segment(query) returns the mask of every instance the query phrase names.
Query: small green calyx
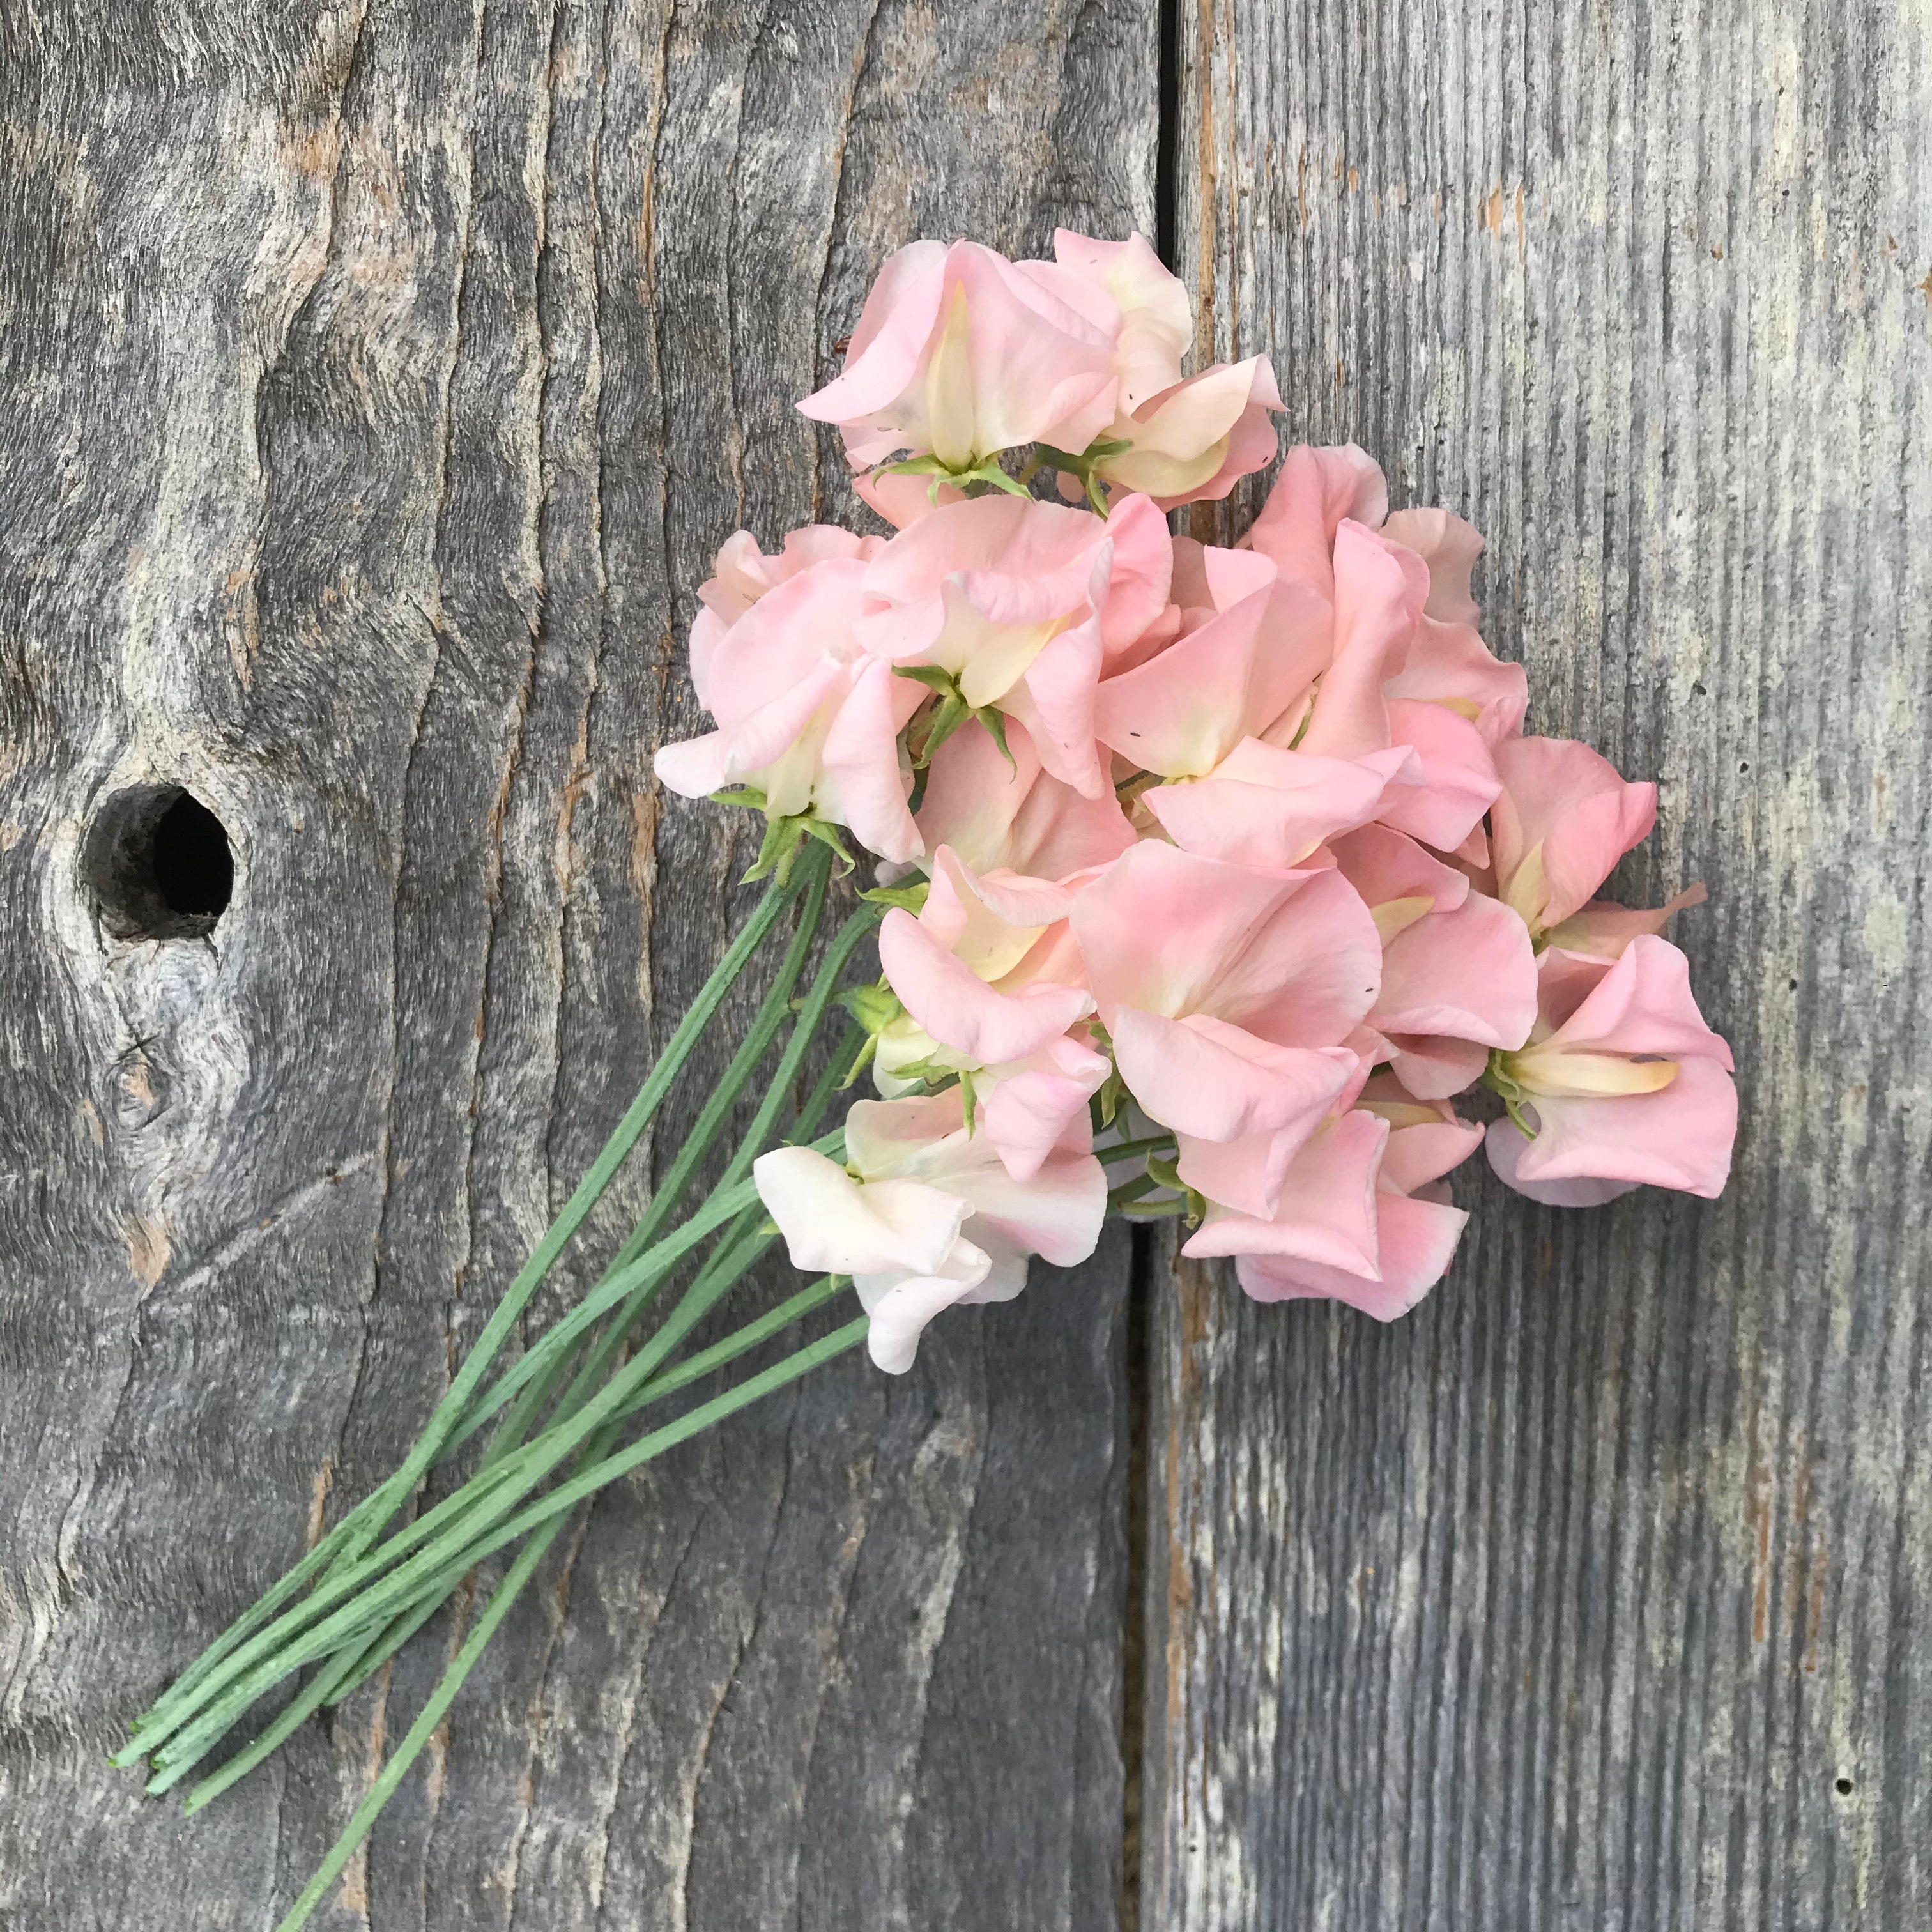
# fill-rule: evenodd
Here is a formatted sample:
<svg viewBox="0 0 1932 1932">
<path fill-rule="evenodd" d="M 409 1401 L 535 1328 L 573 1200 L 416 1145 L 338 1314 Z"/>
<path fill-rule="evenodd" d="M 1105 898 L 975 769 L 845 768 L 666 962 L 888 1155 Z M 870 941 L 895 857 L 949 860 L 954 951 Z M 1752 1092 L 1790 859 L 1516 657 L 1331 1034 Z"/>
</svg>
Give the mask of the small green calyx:
<svg viewBox="0 0 1932 1932">
<path fill-rule="evenodd" d="M 922 910 L 930 890 L 930 880 L 922 877 L 915 877 L 902 884 L 888 886 L 877 886 L 860 892 L 858 896 L 862 901 L 907 910 L 916 916 Z"/>
<path fill-rule="evenodd" d="M 1492 1048 L 1486 1070 L 1478 1083 L 1501 1097 L 1509 1118 L 1527 1139 L 1534 1139 L 1538 1130 L 1523 1112 L 1526 1090 L 1515 1078 L 1510 1067 L 1513 1055 L 1501 1049 Z"/>
<path fill-rule="evenodd" d="M 1145 1160 L 1146 1174 L 1160 1187 L 1178 1195 L 1181 1198 L 1172 1204 L 1173 1210 L 1184 1217 L 1186 1225 L 1190 1228 L 1199 1225 L 1205 1214 L 1206 1197 L 1188 1185 L 1178 1172 L 1178 1156 L 1168 1160 L 1150 1153 Z"/>
<path fill-rule="evenodd" d="M 887 984 L 884 982 L 849 988 L 837 995 L 837 1000 L 866 1030 L 874 1036 L 898 1019 L 904 1011 L 902 1004 Z"/>
<path fill-rule="evenodd" d="M 969 720 L 976 720 L 985 728 L 1010 768 L 1016 771 L 1016 764 L 1008 746 L 1004 716 L 994 706 L 974 706 L 965 698 L 955 674 L 932 665 L 896 666 L 892 674 L 922 685 L 939 698 L 938 706 L 908 730 L 908 748 L 914 771 L 924 771 L 940 746 Z"/>
<path fill-rule="evenodd" d="M 1086 450 L 1077 454 L 1042 443 L 1036 446 L 1033 465 L 1051 468 L 1074 477 L 1082 484 L 1090 508 L 1104 518 L 1108 513 L 1108 502 L 1097 472 L 1098 466 L 1111 458 L 1125 452 L 1132 446 L 1130 440 L 1102 440 L 1090 443 Z"/>
<path fill-rule="evenodd" d="M 1030 494 L 1024 485 L 1007 473 L 995 458 L 983 458 L 965 466 L 949 464 L 937 455 L 930 454 L 880 466 L 872 472 L 876 476 L 902 476 L 929 478 L 928 496 L 935 506 L 942 484 L 958 488 L 969 497 L 981 496 L 994 489 L 1024 498 Z"/>
<path fill-rule="evenodd" d="M 852 873 L 856 864 L 837 826 L 808 812 L 802 814 L 771 817 L 758 858 L 740 883 L 750 884 L 774 874 L 782 884 L 788 881 L 791 870 L 808 838 L 826 846 L 834 854 L 841 877 Z"/>
</svg>

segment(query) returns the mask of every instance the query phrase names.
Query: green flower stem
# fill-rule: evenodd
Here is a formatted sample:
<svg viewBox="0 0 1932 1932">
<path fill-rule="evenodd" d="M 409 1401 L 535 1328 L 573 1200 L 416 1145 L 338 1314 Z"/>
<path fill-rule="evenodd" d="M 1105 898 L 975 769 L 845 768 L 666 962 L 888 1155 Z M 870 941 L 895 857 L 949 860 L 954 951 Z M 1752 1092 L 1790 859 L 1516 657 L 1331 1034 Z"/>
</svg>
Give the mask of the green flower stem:
<svg viewBox="0 0 1932 1932">
<path fill-rule="evenodd" d="M 328 1854 L 278 1928 L 276 1932 L 298 1932 L 346 1865 L 356 1848 L 449 1709 L 466 1677 L 561 1528 L 561 1516 L 584 1496 L 861 1342 L 868 1323 L 861 1317 L 632 1445 L 618 1456 L 600 1460 L 518 1519 L 520 1527 L 505 1526 L 495 1548 L 531 1527 L 542 1529 L 522 1550 L 403 1742 L 388 1762 Z"/>
<path fill-rule="evenodd" d="M 592 1293 L 592 1298 L 652 1240 L 679 1203 L 790 1012 L 792 991 L 815 940 L 823 910 L 830 855 L 816 847 L 800 860 L 799 872 L 808 878 L 806 906 L 791 944 L 744 1040 L 704 1108 L 643 1217 Z M 581 1346 L 562 1347 L 555 1327 L 536 1342 L 477 1402 L 448 1446 L 464 1442 L 521 1385 L 524 1393 L 499 1428 L 484 1460 L 486 1468 L 525 1438 Z M 729 1190 L 749 1167 L 743 1149 L 760 1151 L 830 994 L 830 987 L 851 952 L 884 914 L 867 906 L 847 922 L 819 974 L 802 1014 L 748 1134 L 714 1193 Z M 662 1285 L 661 1278 L 638 1284 L 612 1324 L 613 1334 L 622 1334 Z"/>
<path fill-rule="evenodd" d="M 457 1582 L 474 1567 L 466 1553 L 426 1585 L 416 1601 L 363 1644 L 346 1646 L 260 1736 L 192 1790 L 185 1805 L 189 1814 L 200 1809 L 267 1758 L 318 1708 L 340 1703 L 370 1678 L 443 1606 Z M 652 1379 L 584 1453 L 586 1464 L 602 1460 L 621 1423 L 643 1408 L 697 1382 L 800 1321 L 842 1292 L 848 1283 L 845 1277 L 826 1276 L 715 1344 Z"/>
<path fill-rule="evenodd" d="M 613 1428 L 650 1405 L 691 1384 L 801 1320 L 843 1291 L 847 1277 L 826 1276 L 697 1354 L 652 1378 L 614 1420 Z M 357 1651 L 332 1672 L 324 1674 L 325 1690 L 308 1708 L 340 1702 L 381 1666 L 446 1600 L 450 1591 L 471 1567 L 466 1556 L 452 1564 L 428 1586 L 411 1610 L 393 1620 L 380 1641 Z M 274 1748 L 272 1743 L 244 1767 L 244 1771 Z M 298 1718 L 276 1738 L 278 1743 L 302 1721 Z M 586 1460 L 598 1460 L 586 1451 Z"/>
<path fill-rule="evenodd" d="M 336 1651 L 457 1557 L 470 1543 L 514 1508 L 604 1421 L 619 1412 L 731 1283 L 722 1278 L 703 1295 L 689 1291 L 625 1368 L 582 1408 L 389 1537 L 352 1568 L 325 1578 L 316 1590 L 223 1662 L 206 1686 L 203 1708 L 153 1756 L 156 1774 L 146 1788 L 156 1795 L 176 1784 L 254 1700 L 291 1672 Z M 707 1204 L 691 1222 L 632 1264 L 639 1275 L 662 1262 L 668 1250 L 686 1251 L 755 1197 L 748 1181 Z M 592 1297 L 562 1324 L 590 1324 L 603 1310 Z M 620 1275 L 605 1292 L 605 1306 L 620 1300 L 634 1283 Z M 823 1138 L 815 1150 L 830 1153 L 843 1138 L 836 1132 Z"/>
<path fill-rule="evenodd" d="M 852 955 L 883 920 L 886 908 L 866 904 L 852 914 L 835 937 L 800 1011 L 791 1036 L 763 1102 L 713 1192 L 728 1191 L 741 1183 L 770 1139 L 778 1118 L 836 992 L 837 983 Z M 658 1284 L 637 1288 L 613 1320 L 608 1334 L 578 1374 L 557 1408 L 559 1417 L 570 1414 L 602 1376 Z M 573 1358 L 557 1354 L 501 1426 L 485 1459 L 484 1467 L 525 1436 Z M 794 1124 L 793 1138 L 812 1132 L 835 1090 L 842 1048 Z M 492 1390 L 464 1428 L 465 1436 L 500 1404 L 502 1396 Z M 688 1177 L 674 1172 L 662 1192 L 682 1189 Z M 789 976 L 780 975 L 788 996 L 797 973 L 788 958 Z M 775 1020 L 766 1043 L 777 1030 Z M 639 1232 L 651 1226 L 648 1216 Z"/>
<path fill-rule="evenodd" d="M 430 1464 L 523 1309 L 658 1109 L 720 1004 L 789 902 L 808 881 L 801 877 L 789 884 L 774 881 L 688 1010 L 646 1080 L 592 1167 L 510 1286 L 409 1457 L 386 1484 L 361 1504 L 207 1648 L 134 1726 L 131 1740 L 110 1761 L 125 1766 L 148 1753 L 148 1739 L 173 1728 L 172 1720 L 214 1670 L 322 1568 L 355 1560 L 381 1531 Z"/>
<path fill-rule="evenodd" d="M 154 1756 L 171 1773 L 148 1789 L 166 1789 L 194 1760 L 184 1755 L 197 1744 L 196 1758 L 235 1716 L 290 1669 L 334 1648 L 358 1620 L 322 1614 L 368 1585 L 400 1556 L 476 1503 L 472 1486 L 466 1486 L 355 1561 L 332 1570 L 313 1592 L 221 1660 L 205 1678 L 194 1707 L 173 1712 L 167 1731 L 179 1735 Z M 643 1280 L 671 1271 L 685 1253 L 756 1198 L 755 1190 L 748 1182 L 706 1204 L 681 1229 L 656 1244 L 558 1324 L 580 1332 Z M 491 1488 L 519 1474 L 526 1450 L 478 1479 Z M 312 1648 L 314 1634 L 296 1635 L 318 1619 L 335 1641 Z M 841 1146 L 842 1136 L 824 1136 L 818 1150 L 830 1154 Z"/>
<path fill-rule="evenodd" d="M 367 1643 L 346 1646 L 330 1669 L 322 1671 L 260 1737 L 190 1792 L 188 1809 L 198 1809 L 264 1760 L 316 1709 L 342 1701 L 376 1672 L 433 1616 L 469 1568 L 466 1558 L 451 1565 L 425 1586 L 417 1602 Z M 620 1420 L 704 1376 L 801 1319 L 839 1291 L 842 1278 L 827 1276 L 670 1371 L 655 1378 L 622 1413 Z M 724 1234 L 706 1270 L 728 1268 L 734 1282 L 764 1252 L 775 1238 L 764 1228 L 761 1203 L 745 1210 Z M 792 1127 L 794 1135 L 811 1132 L 832 1099 L 849 1039 L 840 1048 Z M 826 1002 L 819 1000 L 800 1024 L 816 1024 Z M 484 1418 L 479 1415 L 454 1440 L 464 1439 Z M 787 1082 L 782 1073 L 773 1090 L 782 1093 Z M 839 964 L 852 948 L 843 946 Z M 567 1400 L 562 1414 L 575 1406 Z"/>
<path fill-rule="evenodd" d="M 1096 1150 L 1097 1156 L 1104 1166 L 1118 1164 L 1124 1160 L 1140 1158 L 1148 1154 L 1159 1154 L 1172 1149 L 1174 1144 L 1173 1134 L 1168 1132 L 1136 1140 L 1124 1142 L 1113 1147 Z"/>
</svg>

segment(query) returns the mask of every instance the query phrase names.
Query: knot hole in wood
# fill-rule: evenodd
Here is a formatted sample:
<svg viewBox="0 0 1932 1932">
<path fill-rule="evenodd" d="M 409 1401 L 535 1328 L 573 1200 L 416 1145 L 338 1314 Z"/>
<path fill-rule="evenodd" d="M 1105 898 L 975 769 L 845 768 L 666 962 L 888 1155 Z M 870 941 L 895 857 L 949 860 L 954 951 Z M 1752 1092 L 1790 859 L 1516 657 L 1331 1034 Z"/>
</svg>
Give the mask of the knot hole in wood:
<svg viewBox="0 0 1932 1932">
<path fill-rule="evenodd" d="M 198 938 L 212 933 L 230 902 L 233 886 L 233 859 L 226 830 L 212 810 L 182 784 L 150 782 L 128 788 L 112 794 L 103 804 L 87 836 L 82 855 L 82 872 L 104 924 L 116 937 L 124 940 Z"/>
</svg>

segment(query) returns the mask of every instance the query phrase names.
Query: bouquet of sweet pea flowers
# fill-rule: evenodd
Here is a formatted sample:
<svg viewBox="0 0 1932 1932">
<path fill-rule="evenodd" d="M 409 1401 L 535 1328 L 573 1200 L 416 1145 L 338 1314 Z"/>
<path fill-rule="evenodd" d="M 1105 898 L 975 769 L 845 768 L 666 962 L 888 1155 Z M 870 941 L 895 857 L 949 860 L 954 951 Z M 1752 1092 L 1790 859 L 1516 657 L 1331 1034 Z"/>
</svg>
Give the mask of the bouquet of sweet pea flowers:
<svg viewBox="0 0 1932 1932">
<path fill-rule="evenodd" d="M 1442 1277 L 1466 1222 L 1445 1178 L 1478 1147 L 1510 1186 L 1542 1202 L 1589 1205 L 1643 1184 L 1714 1196 L 1727 1177 L 1736 1112 L 1729 1050 L 1700 1016 L 1665 922 L 1702 889 L 1648 910 L 1596 896 L 1655 818 L 1655 794 L 1578 742 L 1524 735 L 1526 677 L 1484 644 L 1468 584 L 1481 538 L 1442 509 L 1389 510 L 1382 473 L 1357 448 L 1292 448 L 1251 530 L 1233 549 L 1172 533 L 1168 514 L 1273 462 L 1280 396 L 1262 358 L 1183 376 L 1191 306 L 1149 246 L 1060 233 L 1053 261 L 1011 262 L 975 244 L 916 243 L 886 263 L 850 340 L 842 374 L 800 406 L 842 431 L 862 496 L 890 532 L 807 526 L 769 554 L 746 532 L 725 542 L 689 638 L 692 678 L 717 729 L 657 753 L 664 786 L 762 813 L 761 897 L 592 1171 L 509 1288 L 410 1456 L 166 1691 L 116 1761 L 151 1759 L 155 1791 L 178 1784 L 272 1690 L 310 1673 L 255 1738 L 193 1789 L 193 1809 L 258 1762 L 310 1714 L 362 1684 L 495 1552 L 517 1552 L 431 1698 L 284 1926 L 303 1922 L 417 1754 L 570 1510 L 602 1485 L 848 1348 L 897 1374 L 942 1310 L 1019 1294 L 1034 1257 L 1064 1267 L 1091 1254 L 1107 1216 L 1180 1222 L 1185 1255 L 1230 1257 L 1257 1300 L 1327 1298 L 1392 1320 Z M 668 1095 L 740 974 L 772 950 L 769 988 L 634 1231 L 569 1312 L 509 1350 L 536 1289 Z M 778 1240 L 812 1283 L 701 1349 L 686 1342 L 746 1272 Z M 861 1312 L 778 1357 L 764 1346 L 852 1292 Z M 481 1436 L 460 1484 L 405 1521 L 419 1485 Z M 835 891 L 855 908 L 825 940 Z"/>
</svg>

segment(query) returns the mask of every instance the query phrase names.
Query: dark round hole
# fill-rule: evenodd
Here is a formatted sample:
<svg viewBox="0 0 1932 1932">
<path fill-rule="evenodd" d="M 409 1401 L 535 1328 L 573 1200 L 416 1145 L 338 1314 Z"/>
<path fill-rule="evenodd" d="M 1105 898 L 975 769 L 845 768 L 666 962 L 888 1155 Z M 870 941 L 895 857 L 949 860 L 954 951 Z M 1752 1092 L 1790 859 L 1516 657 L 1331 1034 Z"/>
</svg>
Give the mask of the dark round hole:
<svg viewBox="0 0 1932 1932">
<path fill-rule="evenodd" d="M 1834 1789 L 1840 1796 L 1850 1796 L 1854 1790 L 1852 1780 L 1840 1776 L 1834 1780 Z"/>
<path fill-rule="evenodd" d="M 122 938 L 164 938 L 202 936 L 211 932 L 230 901 L 234 866 L 227 834 L 214 814 L 181 785 L 135 786 L 115 795 L 102 808 L 89 834 L 82 858 L 85 873 L 108 928 Z"/>
</svg>

